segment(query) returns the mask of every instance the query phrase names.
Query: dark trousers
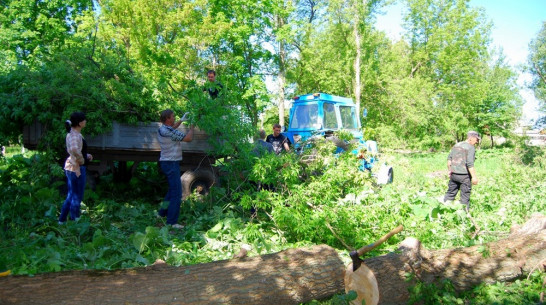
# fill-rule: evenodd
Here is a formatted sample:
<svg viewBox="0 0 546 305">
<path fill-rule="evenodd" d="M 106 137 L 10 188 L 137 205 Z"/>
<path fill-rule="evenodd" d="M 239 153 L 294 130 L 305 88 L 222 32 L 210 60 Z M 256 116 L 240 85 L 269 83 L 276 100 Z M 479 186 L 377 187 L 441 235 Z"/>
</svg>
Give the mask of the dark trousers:
<svg viewBox="0 0 546 305">
<path fill-rule="evenodd" d="M 444 201 L 450 200 L 454 200 L 456 196 L 460 189 L 460 193 L 461 191 L 460 200 L 461 204 L 469 205 L 470 196 L 472 187 L 471 178 L 469 174 L 459 174 L 451 173 L 448 185 L 448 189 L 444 197 Z"/>
</svg>

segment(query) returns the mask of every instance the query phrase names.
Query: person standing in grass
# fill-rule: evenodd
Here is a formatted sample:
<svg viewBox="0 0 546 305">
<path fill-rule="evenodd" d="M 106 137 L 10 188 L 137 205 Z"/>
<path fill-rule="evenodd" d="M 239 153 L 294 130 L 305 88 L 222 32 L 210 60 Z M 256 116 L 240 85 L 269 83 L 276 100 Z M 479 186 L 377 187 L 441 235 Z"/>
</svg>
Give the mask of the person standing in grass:
<svg viewBox="0 0 546 305">
<path fill-rule="evenodd" d="M 179 229 L 184 227 L 177 223 L 179 218 L 182 195 L 182 187 L 180 175 L 180 163 L 182 160 L 182 142 L 191 142 L 193 139 L 194 128 L 192 124 L 187 134 L 177 130 L 177 129 L 186 118 L 187 112 L 179 121 L 175 121 L 173 110 L 167 109 L 160 113 L 160 120 L 162 124 L 158 130 L 158 138 L 161 149 L 159 164 L 162 171 L 167 178 L 168 186 L 168 190 L 163 203 L 157 214 L 162 217 L 167 217 L 167 224 Z"/>
<path fill-rule="evenodd" d="M 78 220 L 80 216 L 80 206 L 83 199 L 86 180 L 86 167 L 92 159 L 92 155 L 87 153 L 87 144 L 80 131 L 86 127 L 86 115 L 82 112 L 75 112 L 71 114 L 70 119 L 65 122 L 65 126 L 67 131 L 66 140 L 66 150 L 69 155 L 65 163 L 64 167 L 67 178 L 68 194 L 62 206 L 59 218 L 59 224 L 63 224 L 67 221 L 68 213 L 71 220 Z"/>
<path fill-rule="evenodd" d="M 469 203 L 472 185 L 477 185 L 479 181 L 474 167 L 475 157 L 475 145 L 482 139 L 477 131 L 468 131 L 466 141 L 457 143 L 451 150 L 447 162 L 450 178 L 448 185 L 448 189 L 444 197 L 444 201 L 453 201 L 460 189 L 460 203 L 465 205 L 465 209 L 468 213 L 469 207 Z"/>
</svg>

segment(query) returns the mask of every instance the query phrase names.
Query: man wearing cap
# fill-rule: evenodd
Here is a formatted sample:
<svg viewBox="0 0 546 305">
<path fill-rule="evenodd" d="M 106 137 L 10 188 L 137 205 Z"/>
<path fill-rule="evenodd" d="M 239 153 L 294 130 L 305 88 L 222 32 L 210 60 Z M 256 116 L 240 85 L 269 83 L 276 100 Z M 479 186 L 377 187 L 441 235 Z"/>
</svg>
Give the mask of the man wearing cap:
<svg viewBox="0 0 546 305">
<path fill-rule="evenodd" d="M 468 213 L 470 194 L 471 194 L 472 184 L 477 185 L 479 181 L 474 167 L 475 155 L 475 145 L 482 139 L 477 131 L 469 131 L 467 134 L 467 140 L 456 144 L 452 149 L 448 157 L 447 165 L 450 174 L 450 178 L 447 191 L 444 197 L 444 201 L 453 201 L 460 189 L 461 193 L 460 198 L 460 203 L 465 205 L 465 208 Z"/>
</svg>

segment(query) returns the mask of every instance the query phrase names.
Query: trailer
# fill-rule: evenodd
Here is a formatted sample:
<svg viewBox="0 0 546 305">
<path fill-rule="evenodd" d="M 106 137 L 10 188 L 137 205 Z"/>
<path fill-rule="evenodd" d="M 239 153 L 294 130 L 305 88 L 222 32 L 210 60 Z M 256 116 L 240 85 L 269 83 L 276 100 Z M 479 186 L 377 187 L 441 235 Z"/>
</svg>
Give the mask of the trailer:
<svg viewBox="0 0 546 305">
<path fill-rule="evenodd" d="M 158 162 L 161 150 L 157 137 L 157 133 L 161 122 L 139 123 L 132 125 L 114 122 L 111 131 L 100 135 L 85 137 L 88 145 L 88 153 L 93 154 L 93 160 L 87 169 L 90 173 L 89 177 L 99 176 L 114 168 L 114 162 L 117 162 L 122 174 L 122 180 L 129 180 L 140 162 Z M 183 154 L 183 159 L 180 164 L 182 174 L 181 178 L 183 186 L 183 199 L 187 198 L 190 194 L 196 191 L 201 194 L 207 194 L 210 188 L 217 180 L 217 173 L 213 166 L 217 158 L 210 154 L 211 147 L 208 141 L 210 137 L 203 131 L 195 128 L 192 142 L 182 142 Z M 25 148 L 32 149 L 37 149 L 44 133 L 44 125 L 36 121 L 32 124 L 25 126 L 23 132 L 23 143 Z M 187 132 L 188 128 L 180 127 L 181 132 Z M 131 167 L 127 169 L 127 162 L 133 162 Z"/>
</svg>

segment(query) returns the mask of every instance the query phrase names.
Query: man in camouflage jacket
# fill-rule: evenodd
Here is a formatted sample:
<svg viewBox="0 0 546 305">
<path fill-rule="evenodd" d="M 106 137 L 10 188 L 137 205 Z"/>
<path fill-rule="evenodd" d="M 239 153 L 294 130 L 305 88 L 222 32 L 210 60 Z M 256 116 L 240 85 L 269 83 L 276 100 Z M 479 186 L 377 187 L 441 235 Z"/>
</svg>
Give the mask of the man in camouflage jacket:
<svg viewBox="0 0 546 305">
<path fill-rule="evenodd" d="M 452 149 L 448 157 L 447 164 L 450 175 L 450 178 L 447 191 L 444 197 L 444 202 L 447 201 L 454 200 L 460 189 L 461 192 L 460 199 L 460 203 L 466 205 L 465 209 L 468 211 L 472 185 L 477 185 L 479 181 L 474 167 L 475 155 L 475 146 L 481 139 L 479 133 L 475 131 L 469 131 L 467 134 L 467 140 L 456 144 Z"/>
</svg>

